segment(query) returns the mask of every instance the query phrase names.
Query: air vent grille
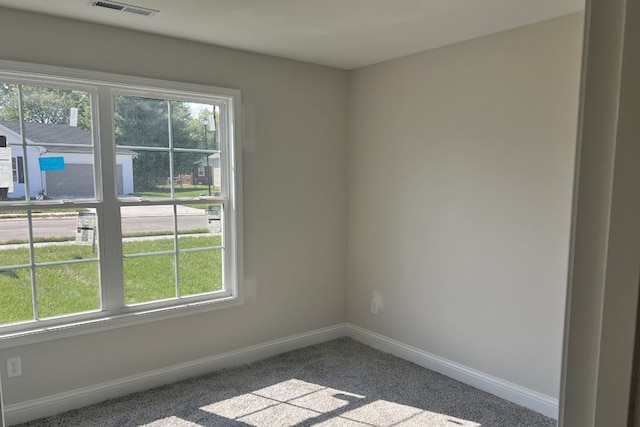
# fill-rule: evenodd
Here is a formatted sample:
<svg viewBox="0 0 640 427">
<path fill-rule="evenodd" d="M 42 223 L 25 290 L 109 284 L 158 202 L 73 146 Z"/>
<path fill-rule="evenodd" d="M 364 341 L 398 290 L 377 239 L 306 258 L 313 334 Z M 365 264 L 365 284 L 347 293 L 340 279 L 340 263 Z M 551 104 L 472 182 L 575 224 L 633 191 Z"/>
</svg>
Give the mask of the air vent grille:
<svg viewBox="0 0 640 427">
<path fill-rule="evenodd" d="M 132 5 L 113 1 L 95 0 L 91 0 L 89 4 L 96 7 L 100 7 L 118 11 L 126 12 L 139 15 L 146 16 L 151 16 L 160 11 Z"/>
<path fill-rule="evenodd" d="M 123 11 L 126 12 L 147 16 L 153 15 L 154 11 L 151 11 L 146 9 L 142 9 L 135 7 L 131 7 L 127 6 Z"/>
<path fill-rule="evenodd" d="M 104 1 L 94 1 L 96 2 L 92 2 L 93 6 L 97 6 L 116 10 L 123 10 L 125 6 L 118 4 L 108 2 Z"/>
</svg>

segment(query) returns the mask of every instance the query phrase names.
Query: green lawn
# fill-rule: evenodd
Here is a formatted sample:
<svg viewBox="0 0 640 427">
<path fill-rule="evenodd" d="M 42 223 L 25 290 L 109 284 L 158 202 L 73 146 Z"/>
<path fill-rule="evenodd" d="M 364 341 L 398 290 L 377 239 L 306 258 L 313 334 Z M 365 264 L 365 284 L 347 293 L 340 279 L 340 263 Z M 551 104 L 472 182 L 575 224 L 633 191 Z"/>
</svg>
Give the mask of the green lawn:
<svg viewBox="0 0 640 427">
<path fill-rule="evenodd" d="M 31 209 L 32 214 L 46 214 L 55 213 L 59 216 L 77 216 L 78 212 L 83 212 L 88 210 L 84 208 L 62 208 L 54 207 L 56 208 L 47 209 L 37 208 Z M 18 209 L 14 210 L 6 209 L 8 210 L 3 210 L 0 216 L 2 219 L 19 218 L 26 217 L 28 211 L 24 209 Z"/>
<path fill-rule="evenodd" d="M 89 261 L 79 263 L 38 267 L 35 274 L 38 310 L 41 318 L 100 309 L 100 301 L 98 261 Z M 173 254 L 128 258 L 124 259 L 125 291 L 125 304 L 131 304 L 176 297 L 175 278 L 175 258 Z M 222 262 L 221 249 L 194 252 L 179 252 L 177 259 L 180 296 L 187 296 L 222 289 Z M 32 297 L 30 268 L 17 268 L 0 272 L 0 325 L 32 319 Z M 53 245 L 36 248 L 34 256 L 37 262 L 80 260 L 90 260 L 96 257 L 90 246 L 66 245 Z M 125 242 L 123 249 L 125 254 L 151 253 L 173 249 L 173 239 Z M 220 245 L 220 236 L 205 235 L 201 237 L 180 237 L 179 249 L 198 248 Z M 6 266 L 25 264 L 29 259 L 28 248 L 0 250 L 0 261 Z"/>
<path fill-rule="evenodd" d="M 175 186 L 174 191 L 175 197 L 195 198 L 201 195 L 209 196 L 209 188 L 213 194 L 220 191 L 218 187 L 203 185 L 194 185 L 186 184 L 181 187 L 178 185 Z M 153 191 L 148 191 L 136 192 L 135 196 L 147 198 L 159 198 L 170 197 L 170 186 L 166 185 L 161 185 L 156 187 Z"/>
</svg>

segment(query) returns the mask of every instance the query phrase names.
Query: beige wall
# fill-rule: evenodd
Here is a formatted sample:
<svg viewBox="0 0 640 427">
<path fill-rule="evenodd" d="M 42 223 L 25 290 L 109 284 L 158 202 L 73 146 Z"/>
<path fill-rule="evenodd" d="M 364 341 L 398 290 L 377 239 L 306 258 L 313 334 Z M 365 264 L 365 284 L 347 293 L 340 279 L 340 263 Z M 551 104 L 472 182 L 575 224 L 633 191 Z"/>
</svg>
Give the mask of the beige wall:
<svg viewBox="0 0 640 427">
<path fill-rule="evenodd" d="M 579 86 L 583 14 L 577 14 L 356 70 L 349 77 L 348 229 L 348 321 L 444 358 L 558 399 L 559 391 Z M 379 315 L 370 314 L 370 302 L 373 295 L 381 305 Z"/>
<path fill-rule="evenodd" d="M 80 22 L 0 9 L 0 58 L 241 89 L 244 113 L 244 261 L 249 300 L 243 307 L 222 310 L 0 351 L 0 361 L 12 354 L 22 356 L 23 376 L 3 381 L 6 405 L 96 384 L 344 322 L 346 318 L 346 202 L 347 72 L 335 69 Z"/>
</svg>

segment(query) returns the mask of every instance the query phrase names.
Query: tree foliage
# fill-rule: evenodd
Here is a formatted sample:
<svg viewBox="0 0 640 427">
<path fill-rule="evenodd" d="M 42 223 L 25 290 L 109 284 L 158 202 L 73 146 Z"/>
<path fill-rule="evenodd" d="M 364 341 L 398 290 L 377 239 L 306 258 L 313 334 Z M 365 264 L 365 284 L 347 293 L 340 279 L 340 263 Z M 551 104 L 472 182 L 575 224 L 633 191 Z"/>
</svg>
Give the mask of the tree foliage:
<svg viewBox="0 0 640 427">
<path fill-rule="evenodd" d="M 78 127 L 89 131 L 91 127 L 91 110 L 89 93 L 81 91 L 25 85 L 21 87 L 23 118 L 26 122 L 61 124 L 70 124 L 70 112 L 72 108 L 78 108 Z M 0 120 L 9 121 L 18 121 L 20 117 L 19 106 L 19 94 L 17 85 L 0 83 Z"/>
<path fill-rule="evenodd" d="M 202 106 L 193 116 L 191 106 L 184 102 L 129 96 L 114 96 L 115 145 L 130 147 L 136 154 L 134 161 L 134 188 L 139 191 L 152 190 L 160 184 L 164 184 L 170 174 L 170 159 L 168 151 L 153 151 L 152 148 L 168 148 L 171 140 L 174 147 L 189 149 L 210 149 L 215 148 L 216 135 L 212 124 L 205 125 L 205 119 L 210 121 L 213 114 L 217 123 L 217 114 L 212 106 Z M 89 93 L 81 91 L 55 88 L 22 85 L 19 92 L 17 85 L 0 82 L 0 121 L 18 121 L 20 117 L 20 98 L 22 102 L 22 117 L 24 121 L 35 123 L 70 124 L 70 110 L 75 107 L 78 111 L 78 128 L 91 131 L 91 102 Z M 191 174 L 197 162 L 206 159 L 206 155 L 199 153 L 182 153 L 174 153 L 173 170 L 175 176 L 184 173 Z"/>
<path fill-rule="evenodd" d="M 139 147 L 169 148 L 171 142 L 175 148 L 202 148 L 203 144 L 194 129 L 194 122 L 188 105 L 182 102 L 127 96 L 116 96 L 115 101 L 115 124 L 116 144 L 122 146 L 128 146 L 138 153 L 134 161 L 134 187 L 139 190 L 151 190 L 160 184 L 165 183 L 170 171 L 170 160 L 168 152 L 149 151 Z M 174 176 L 184 173 L 191 173 L 194 163 L 203 155 L 195 153 L 175 153 L 173 161 Z"/>
</svg>

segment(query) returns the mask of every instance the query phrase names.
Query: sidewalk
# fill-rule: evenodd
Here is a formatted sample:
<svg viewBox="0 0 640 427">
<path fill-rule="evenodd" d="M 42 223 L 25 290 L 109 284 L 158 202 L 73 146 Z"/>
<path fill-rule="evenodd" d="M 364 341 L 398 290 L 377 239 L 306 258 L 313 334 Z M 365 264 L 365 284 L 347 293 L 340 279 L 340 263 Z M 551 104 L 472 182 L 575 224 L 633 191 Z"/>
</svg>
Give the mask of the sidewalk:
<svg viewBox="0 0 640 427">
<path fill-rule="evenodd" d="M 122 207 L 122 217 L 148 217 L 171 216 L 173 215 L 173 206 L 148 206 L 126 206 Z M 181 205 L 177 205 L 177 214 L 180 216 L 194 215 L 194 216 L 206 214 L 206 210 L 202 209 L 194 208 Z M 78 212 L 36 212 L 38 213 L 32 213 L 33 218 L 40 217 L 76 217 Z M 18 219 L 27 217 L 25 213 L 13 214 L 9 211 L 5 214 L 0 214 L 0 220 Z"/>
<path fill-rule="evenodd" d="M 154 217 L 163 216 L 173 216 L 173 206 L 148 206 L 126 206 L 121 208 L 121 217 L 141 217 L 150 216 Z M 206 210 L 189 207 L 181 205 L 176 205 L 178 216 L 193 215 L 197 215 L 202 216 L 206 214 Z"/>
</svg>

